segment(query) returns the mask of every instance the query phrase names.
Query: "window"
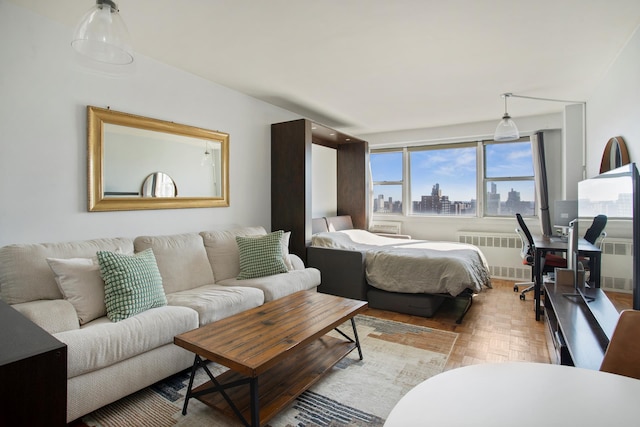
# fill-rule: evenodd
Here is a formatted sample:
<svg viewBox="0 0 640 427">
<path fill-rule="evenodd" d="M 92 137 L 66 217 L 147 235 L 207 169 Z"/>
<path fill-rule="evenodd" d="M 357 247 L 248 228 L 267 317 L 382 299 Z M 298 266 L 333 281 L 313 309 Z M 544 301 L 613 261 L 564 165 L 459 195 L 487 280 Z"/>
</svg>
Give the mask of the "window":
<svg viewBox="0 0 640 427">
<path fill-rule="evenodd" d="M 496 143 L 488 142 L 484 143 L 485 173 L 485 216 L 512 216 L 519 212 L 524 216 L 535 216 L 535 189 L 531 142 L 527 140 L 521 141 Z"/>
<path fill-rule="evenodd" d="M 410 184 L 412 205 L 411 213 L 426 215 L 476 215 L 477 185 L 477 157 L 475 144 L 457 144 L 449 146 L 443 146 L 415 149 L 410 151 Z"/>
<path fill-rule="evenodd" d="M 403 214 L 403 195 L 408 195 L 411 202 L 407 202 L 406 212 L 413 215 L 457 216 L 511 216 L 518 212 L 525 216 L 535 216 L 535 189 L 531 143 L 527 138 L 512 142 L 483 141 L 464 143 L 435 145 L 389 150 L 373 150 L 370 157 L 374 191 L 373 212 L 381 214 Z"/>
<path fill-rule="evenodd" d="M 372 152 L 370 156 L 374 200 L 373 201 L 373 213 L 402 214 L 403 210 L 402 202 L 403 188 L 403 153 L 400 149 L 395 151 L 384 151 Z"/>
</svg>

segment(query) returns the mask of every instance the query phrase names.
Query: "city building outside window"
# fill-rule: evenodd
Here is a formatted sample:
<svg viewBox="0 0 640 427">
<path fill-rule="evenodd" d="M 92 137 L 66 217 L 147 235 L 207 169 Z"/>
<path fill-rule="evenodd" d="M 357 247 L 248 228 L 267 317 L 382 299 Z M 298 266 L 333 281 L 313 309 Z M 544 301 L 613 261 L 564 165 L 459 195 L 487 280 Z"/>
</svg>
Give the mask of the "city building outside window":
<svg viewBox="0 0 640 427">
<path fill-rule="evenodd" d="M 387 150 L 374 150 L 371 154 L 371 169 L 373 181 L 373 212 L 379 214 L 403 214 L 403 195 L 406 189 L 410 202 L 406 208 L 406 214 L 445 216 L 511 216 L 518 212 L 525 216 L 535 216 L 535 192 L 531 143 L 526 137 L 514 142 L 504 142 L 482 141 L 466 143 L 436 145 Z"/>
<path fill-rule="evenodd" d="M 485 172 L 485 216 L 512 216 L 518 213 L 524 216 L 535 216 L 535 190 L 532 151 L 531 144 L 528 139 L 522 139 L 518 141 L 502 143 L 485 142 L 484 146 Z"/>
<path fill-rule="evenodd" d="M 403 214 L 403 206 L 402 202 L 404 189 L 403 170 L 403 150 L 388 151 L 382 151 L 372 152 L 370 156 L 371 170 L 373 185 L 373 212 L 383 214 Z"/>
<path fill-rule="evenodd" d="M 410 175 L 411 213 L 418 215 L 454 215 L 475 216 L 477 203 L 477 149 L 476 143 L 468 144 L 442 145 L 409 149 Z"/>
</svg>

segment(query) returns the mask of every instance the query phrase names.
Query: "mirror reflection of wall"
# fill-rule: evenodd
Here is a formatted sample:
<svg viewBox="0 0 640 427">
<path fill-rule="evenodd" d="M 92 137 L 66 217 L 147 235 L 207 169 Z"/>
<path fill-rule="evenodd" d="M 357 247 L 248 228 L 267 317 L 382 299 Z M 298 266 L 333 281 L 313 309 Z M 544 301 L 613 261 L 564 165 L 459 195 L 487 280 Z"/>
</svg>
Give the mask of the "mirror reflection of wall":
<svg viewBox="0 0 640 427">
<path fill-rule="evenodd" d="M 106 197 L 140 195 L 143 182 L 149 174 L 160 171 L 170 176 L 176 184 L 180 197 L 221 197 L 220 179 L 214 178 L 214 173 L 221 171 L 221 150 L 220 143 L 205 141 L 201 139 L 155 132 L 105 123 L 104 128 L 104 191 Z M 206 150 L 210 150 L 211 162 L 203 164 L 202 159 Z"/>
</svg>

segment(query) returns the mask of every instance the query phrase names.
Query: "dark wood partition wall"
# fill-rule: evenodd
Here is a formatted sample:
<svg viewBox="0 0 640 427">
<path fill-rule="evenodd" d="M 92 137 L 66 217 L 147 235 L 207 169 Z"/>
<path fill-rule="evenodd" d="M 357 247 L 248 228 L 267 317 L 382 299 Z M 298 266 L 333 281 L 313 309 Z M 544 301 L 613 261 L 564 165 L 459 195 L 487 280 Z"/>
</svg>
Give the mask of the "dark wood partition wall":
<svg viewBox="0 0 640 427">
<path fill-rule="evenodd" d="M 368 164 L 368 151 L 367 142 L 359 144 L 343 144 L 338 147 L 337 176 L 338 188 L 337 199 L 338 215 L 350 215 L 355 228 L 362 229 L 368 229 L 368 213 L 366 201 L 366 196 L 368 192 L 366 179 Z"/>
<path fill-rule="evenodd" d="M 271 131 L 271 226 L 272 230 L 280 229 L 292 232 L 290 242 L 290 252 L 300 256 L 306 263 L 306 248 L 311 239 L 312 231 L 312 176 L 311 172 L 312 156 L 312 144 L 317 144 L 332 148 L 337 150 L 337 215 L 351 215 L 355 228 L 366 228 L 368 222 L 367 205 L 367 185 L 366 174 L 368 159 L 368 147 L 367 142 L 336 131 L 305 119 L 294 121 L 272 124 Z"/>
<path fill-rule="evenodd" d="M 311 239 L 311 198 L 306 196 L 311 193 L 311 123 L 305 120 L 299 120 L 291 122 L 273 124 L 271 130 L 271 230 L 280 230 L 291 231 L 290 246 L 290 252 L 298 255 L 306 253 L 306 239 Z"/>
</svg>

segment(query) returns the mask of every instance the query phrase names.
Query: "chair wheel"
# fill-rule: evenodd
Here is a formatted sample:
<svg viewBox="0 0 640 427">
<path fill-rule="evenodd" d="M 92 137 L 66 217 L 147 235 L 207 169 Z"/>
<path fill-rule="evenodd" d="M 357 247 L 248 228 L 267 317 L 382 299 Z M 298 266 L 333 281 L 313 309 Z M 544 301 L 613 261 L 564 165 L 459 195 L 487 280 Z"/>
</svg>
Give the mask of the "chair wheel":
<svg viewBox="0 0 640 427">
<path fill-rule="evenodd" d="M 518 292 L 519 291 L 519 287 L 516 285 L 514 285 L 513 290 L 514 292 Z"/>
<path fill-rule="evenodd" d="M 525 301 L 525 294 L 520 294 L 520 300 Z"/>
</svg>

